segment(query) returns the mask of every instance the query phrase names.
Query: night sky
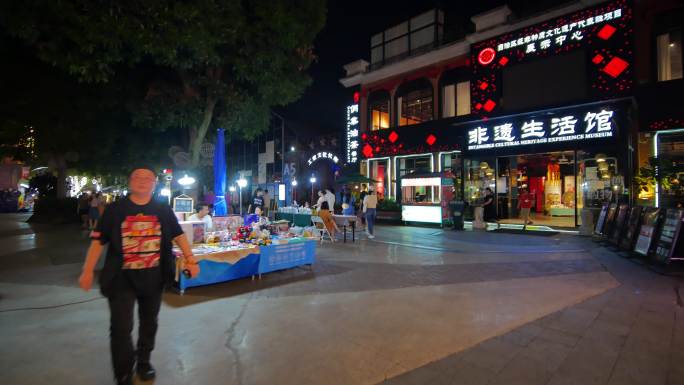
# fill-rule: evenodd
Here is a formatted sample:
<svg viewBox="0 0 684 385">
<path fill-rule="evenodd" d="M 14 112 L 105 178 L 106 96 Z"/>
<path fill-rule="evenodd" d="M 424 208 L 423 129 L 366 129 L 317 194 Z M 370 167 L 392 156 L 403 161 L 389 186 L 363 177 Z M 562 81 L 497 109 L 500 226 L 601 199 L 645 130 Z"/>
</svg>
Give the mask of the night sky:
<svg viewBox="0 0 684 385">
<path fill-rule="evenodd" d="M 314 43 L 318 60 L 308 69 L 314 81 L 299 101 L 277 110 L 288 119 L 310 127 L 321 133 L 341 132 L 344 127 L 344 109 L 351 99 L 351 91 L 344 88 L 338 80 L 346 75 L 342 65 L 360 59 L 370 61 L 370 40 L 371 36 L 422 12 L 438 7 L 445 11 L 445 25 L 457 26 L 452 33 L 457 34 L 472 30 L 471 16 L 507 3 L 515 14 L 522 17 L 567 2 L 558 0 L 514 0 L 510 1 L 494 0 L 467 1 L 461 0 L 444 1 L 434 0 L 413 1 L 399 0 L 329 0 L 327 22 Z"/>
</svg>

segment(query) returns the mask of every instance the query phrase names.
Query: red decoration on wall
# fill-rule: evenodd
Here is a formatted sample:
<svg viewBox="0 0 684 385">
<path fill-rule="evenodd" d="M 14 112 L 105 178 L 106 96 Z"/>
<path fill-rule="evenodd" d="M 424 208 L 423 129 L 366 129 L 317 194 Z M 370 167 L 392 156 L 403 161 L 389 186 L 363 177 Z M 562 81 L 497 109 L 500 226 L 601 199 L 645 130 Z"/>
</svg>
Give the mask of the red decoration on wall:
<svg viewBox="0 0 684 385">
<path fill-rule="evenodd" d="M 489 85 L 486 81 L 482 81 L 479 87 L 481 90 L 485 90 L 488 86 Z"/>
<path fill-rule="evenodd" d="M 482 104 L 481 103 L 477 103 L 475 106 L 476 111 L 477 110 L 480 110 L 482 108 Z"/>
<path fill-rule="evenodd" d="M 496 104 L 495 102 L 490 99 L 488 99 L 483 106 L 484 109 L 488 112 L 490 112 L 495 108 Z"/>
<path fill-rule="evenodd" d="M 369 158 L 373 156 L 373 151 L 372 147 L 368 144 L 365 144 L 362 150 L 363 154 L 366 158 Z"/>
<path fill-rule="evenodd" d="M 394 131 L 393 131 L 389 134 L 388 139 L 391 143 L 395 143 L 399 137 L 397 133 Z"/>
<path fill-rule="evenodd" d="M 605 24 L 599 31 L 597 35 L 602 39 L 607 40 L 615 33 L 616 29 L 616 28 L 609 24 Z"/>
<path fill-rule="evenodd" d="M 437 138 L 432 134 L 430 134 L 426 139 L 426 143 L 431 146 L 436 142 Z"/>
<path fill-rule="evenodd" d="M 478 55 L 478 62 L 482 65 L 486 65 L 491 64 L 494 59 L 496 55 L 496 51 L 492 48 L 488 47 L 481 50 Z"/>
<path fill-rule="evenodd" d="M 367 138 L 367 134 L 365 133 L 364 132 L 361 136 L 363 140 L 366 140 Z"/>
<path fill-rule="evenodd" d="M 592 62 L 595 64 L 599 64 L 603 61 L 604 57 L 600 54 L 596 54 L 592 59 Z"/>
<path fill-rule="evenodd" d="M 505 66 L 509 61 L 509 59 L 505 56 L 501 58 L 498 63 L 500 64 L 498 65 Z"/>
<path fill-rule="evenodd" d="M 603 69 L 603 71 L 613 77 L 616 78 L 628 67 L 628 63 L 624 60 L 618 57 L 615 57 L 609 61 L 607 65 Z"/>
<path fill-rule="evenodd" d="M 355 104 L 358 104 L 359 103 L 360 95 L 358 91 L 356 92 L 354 92 L 353 96 L 353 100 Z"/>
</svg>

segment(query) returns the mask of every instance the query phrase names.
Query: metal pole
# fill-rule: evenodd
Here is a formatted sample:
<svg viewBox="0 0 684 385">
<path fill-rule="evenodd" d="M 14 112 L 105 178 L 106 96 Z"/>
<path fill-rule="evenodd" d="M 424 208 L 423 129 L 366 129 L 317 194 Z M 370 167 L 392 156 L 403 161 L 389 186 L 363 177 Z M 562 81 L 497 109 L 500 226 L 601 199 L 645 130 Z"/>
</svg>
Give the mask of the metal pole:
<svg viewBox="0 0 684 385">
<path fill-rule="evenodd" d="M 240 191 L 239 192 L 240 198 L 239 196 L 240 200 L 240 215 L 242 218 L 243 213 L 242 208 L 242 188 L 243 187 L 239 186 Z"/>
</svg>

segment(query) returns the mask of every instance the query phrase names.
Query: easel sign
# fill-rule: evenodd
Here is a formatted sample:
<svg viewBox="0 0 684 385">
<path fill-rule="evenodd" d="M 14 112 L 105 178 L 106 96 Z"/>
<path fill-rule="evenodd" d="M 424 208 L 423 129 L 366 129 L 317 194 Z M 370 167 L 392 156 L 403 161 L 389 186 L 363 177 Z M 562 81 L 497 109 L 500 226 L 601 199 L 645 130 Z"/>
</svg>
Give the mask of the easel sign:
<svg viewBox="0 0 684 385">
<path fill-rule="evenodd" d="M 184 194 L 177 196 L 173 201 L 173 211 L 177 213 L 194 213 L 194 199 Z"/>
</svg>

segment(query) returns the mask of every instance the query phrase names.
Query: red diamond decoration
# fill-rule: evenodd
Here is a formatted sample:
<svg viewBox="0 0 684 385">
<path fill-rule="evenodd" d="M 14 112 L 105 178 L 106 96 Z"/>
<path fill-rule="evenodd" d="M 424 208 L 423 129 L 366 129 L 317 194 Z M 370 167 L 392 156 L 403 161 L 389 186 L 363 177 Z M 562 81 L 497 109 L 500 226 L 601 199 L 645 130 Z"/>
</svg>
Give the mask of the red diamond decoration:
<svg viewBox="0 0 684 385">
<path fill-rule="evenodd" d="M 616 30 L 616 28 L 609 24 L 607 24 L 599 30 L 598 35 L 601 39 L 607 40 L 613 35 Z"/>
<path fill-rule="evenodd" d="M 372 157 L 373 153 L 373 149 L 372 148 L 369 144 L 365 144 L 365 145 L 362 150 L 363 153 L 365 157 L 369 158 Z"/>
<path fill-rule="evenodd" d="M 502 56 L 498 62 L 501 66 L 505 66 L 508 62 L 509 60 L 508 58 L 504 56 L 503 58 Z"/>
<path fill-rule="evenodd" d="M 603 61 L 604 57 L 600 54 L 596 54 L 592 60 L 592 62 L 595 64 L 599 64 Z"/>
<path fill-rule="evenodd" d="M 618 57 L 615 57 L 608 62 L 608 64 L 602 70 L 612 77 L 616 78 L 627 68 L 629 64 L 624 60 Z"/>
<path fill-rule="evenodd" d="M 399 136 L 398 135 L 395 131 L 393 131 L 389 134 L 388 139 L 391 143 L 395 143 Z"/>
<path fill-rule="evenodd" d="M 496 105 L 495 101 L 494 103 L 491 99 L 488 99 L 485 103 L 483 107 L 487 112 L 491 112 L 495 107 Z"/>
<path fill-rule="evenodd" d="M 367 138 L 367 134 L 365 133 L 364 132 L 361 136 L 363 140 L 366 140 Z"/>
<path fill-rule="evenodd" d="M 430 134 L 426 139 L 426 143 L 431 146 L 436 142 L 437 138 L 432 134 Z"/>
<path fill-rule="evenodd" d="M 481 103 L 477 103 L 475 106 L 476 109 L 479 110 L 482 108 L 482 104 Z"/>
<path fill-rule="evenodd" d="M 484 81 L 480 84 L 479 88 L 482 90 L 485 90 L 488 86 L 489 84 L 485 81 Z"/>
</svg>

